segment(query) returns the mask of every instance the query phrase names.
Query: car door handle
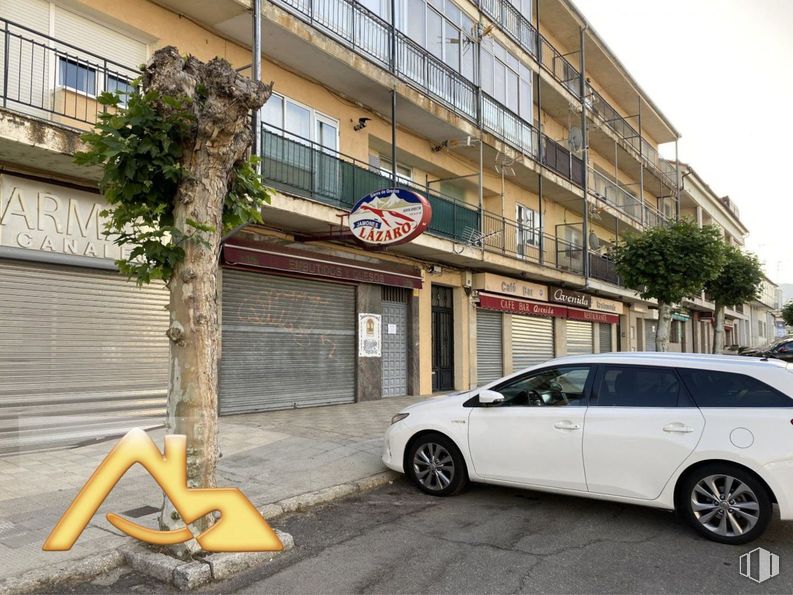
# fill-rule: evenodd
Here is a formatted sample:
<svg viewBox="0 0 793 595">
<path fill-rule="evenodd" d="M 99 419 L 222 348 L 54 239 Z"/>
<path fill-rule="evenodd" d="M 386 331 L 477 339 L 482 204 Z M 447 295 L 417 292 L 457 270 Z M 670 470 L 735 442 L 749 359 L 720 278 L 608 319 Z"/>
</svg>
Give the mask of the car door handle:
<svg viewBox="0 0 793 595">
<path fill-rule="evenodd" d="M 568 421 L 561 421 L 554 424 L 554 428 L 561 430 L 580 430 L 581 426 Z"/>
<path fill-rule="evenodd" d="M 690 433 L 694 431 L 694 428 L 690 426 L 687 426 L 681 423 L 672 423 L 663 427 L 663 431 L 670 433 Z"/>
</svg>

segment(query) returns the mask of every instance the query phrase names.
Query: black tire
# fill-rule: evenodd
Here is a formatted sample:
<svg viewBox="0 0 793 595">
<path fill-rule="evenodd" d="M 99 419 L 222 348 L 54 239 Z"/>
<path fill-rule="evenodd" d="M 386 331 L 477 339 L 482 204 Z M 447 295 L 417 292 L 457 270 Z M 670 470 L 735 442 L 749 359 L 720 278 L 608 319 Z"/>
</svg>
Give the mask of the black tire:
<svg viewBox="0 0 793 595">
<path fill-rule="evenodd" d="M 435 496 L 452 496 L 458 494 L 466 487 L 468 480 L 466 465 L 461 453 L 454 443 L 447 437 L 439 433 L 430 433 L 421 436 L 413 442 L 408 450 L 405 462 L 405 472 L 409 480 L 425 493 Z M 431 457 L 432 452 L 435 456 Z"/>
<path fill-rule="evenodd" d="M 753 474 L 739 467 L 725 463 L 715 463 L 700 467 L 687 474 L 682 481 L 678 493 L 678 512 L 682 518 L 704 537 L 710 540 L 725 544 L 738 545 L 753 541 L 762 535 L 771 521 L 773 510 L 771 495 L 764 483 Z M 725 487 L 729 490 L 725 499 Z"/>
</svg>

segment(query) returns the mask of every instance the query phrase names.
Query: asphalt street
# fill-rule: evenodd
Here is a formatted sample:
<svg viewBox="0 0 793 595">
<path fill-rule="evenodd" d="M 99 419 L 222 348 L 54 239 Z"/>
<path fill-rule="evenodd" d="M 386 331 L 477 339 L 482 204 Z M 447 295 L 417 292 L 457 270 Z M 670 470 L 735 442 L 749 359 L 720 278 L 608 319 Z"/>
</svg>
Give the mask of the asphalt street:
<svg viewBox="0 0 793 595">
<path fill-rule="evenodd" d="M 293 534 L 297 547 L 269 564 L 202 590 L 217 593 L 480 593 L 793 593 L 793 524 L 774 521 L 762 540 L 740 547 L 720 545 L 702 539 L 669 512 L 605 502 L 487 486 L 473 486 L 460 496 L 444 499 L 425 496 L 402 480 L 384 488 L 313 510 L 280 518 L 274 525 Z M 739 555 L 761 546 L 780 556 L 780 575 L 759 585 L 739 575 Z M 135 573 L 118 571 L 91 583 L 76 586 L 72 592 L 160 592 L 163 587 Z"/>
</svg>

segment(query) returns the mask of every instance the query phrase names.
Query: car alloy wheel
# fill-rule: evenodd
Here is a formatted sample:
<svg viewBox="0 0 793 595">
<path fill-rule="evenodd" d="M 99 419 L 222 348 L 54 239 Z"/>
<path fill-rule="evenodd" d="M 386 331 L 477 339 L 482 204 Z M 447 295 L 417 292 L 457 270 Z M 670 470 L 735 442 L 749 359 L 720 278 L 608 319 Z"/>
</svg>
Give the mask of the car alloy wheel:
<svg viewBox="0 0 793 595">
<path fill-rule="evenodd" d="M 691 494 L 691 509 L 695 517 L 702 527 L 722 538 L 734 538 L 744 536 L 755 528 L 760 518 L 760 505 L 758 497 L 748 484 L 726 473 L 706 476 L 696 483 Z"/>
<path fill-rule="evenodd" d="M 452 456 L 444 446 L 433 442 L 426 442 L 417 449 L 413 458 L 414 473 L 417 481 L 425 488 L 433 492 L 439 492 L 449 487 L 454 479 L 455 473 L 455 464 Z"/>
</svg>

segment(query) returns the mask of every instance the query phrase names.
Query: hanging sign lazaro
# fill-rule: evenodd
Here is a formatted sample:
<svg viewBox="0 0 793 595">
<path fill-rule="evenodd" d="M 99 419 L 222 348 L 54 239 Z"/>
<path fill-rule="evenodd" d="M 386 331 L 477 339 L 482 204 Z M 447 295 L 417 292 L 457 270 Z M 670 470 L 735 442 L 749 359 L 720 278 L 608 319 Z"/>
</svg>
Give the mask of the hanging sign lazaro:
<svg viewBox="0 0 793 595">
<path fill-rule="evenodd" d="M 427 199 L 413 192 L 399 188 L 387 188 L 370 193 L 356 203 L 349 215 L 349 228 L 356 237 L 367 244 L 386 245 L 400 244 L 409 242 L 425 231 L 431 221 L 432 209 Z"/>
</svg>

